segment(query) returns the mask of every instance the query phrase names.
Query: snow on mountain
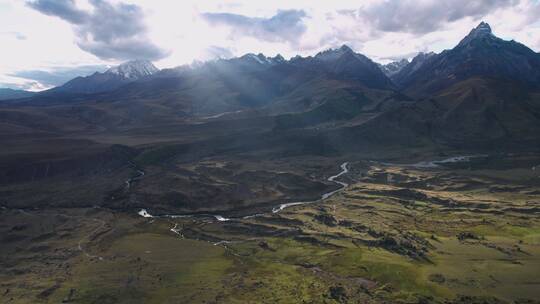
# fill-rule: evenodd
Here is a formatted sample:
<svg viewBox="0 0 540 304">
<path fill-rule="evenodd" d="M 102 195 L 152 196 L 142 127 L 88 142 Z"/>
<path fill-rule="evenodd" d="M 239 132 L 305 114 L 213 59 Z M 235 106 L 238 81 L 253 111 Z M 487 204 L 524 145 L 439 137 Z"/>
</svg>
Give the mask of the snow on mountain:
<svg viewBox="0 0 540 304">
<path fill-rule="evenodd" d="M 411 62 L 400 68 L 397 72 L 390 75 L 391 78 L 395 83 L 400 84 L 411 75 L 419 69 L 428 61 L 436 55 L 434 52 L 425 53 L 420 51 L 411 61 Z"/>
<path fill-rule="evenodd" d="M 540 86 L 540 55 L 526 46 L 513 40 L 509 41 L 499 38 L 493 34 L 490 25 L 482 21 L 476 28 L 472 29 L 468 35 L 460 41 L 458 45 L 452 49 L 443 51 L 442 53 L 424 58 L 419 57 L 397 75 L 393 79 L 398 85 L 408 88 L 410 94 L 427 95 L 448 87 L 455 83 L 474 77 L 488 77 L 492 79 L 508 79 L 534 86 Z"/>
<path fill-rule="evenodd" d="M 95 93 L 110 91 L 114 90 L 128 83 L 130 83 L 142 78 L 155 74 L 160 71 L 150 61 L 144 60 L 135 60 L 123 63 L 118 66 L 111 68 L 103 73 L 97 72 L 91 75 L 84 77 L 77 77 L 60 86 L 48 91 L 48 93 L 62 92 L 90 94 Z"/>
<path fill-rule="evenodd" d="M 330 49 L 320 52 L 313 57 L 322 61 L 333 61 L 348 53 L 350 53 L 354 54 L 354 52 L 351 48 L 346 45 L 342 45 L 339 49 Z"/>
<path fill-rule="evenodd" d="M 385 75 L 389 77 L 395 74 L 400 72 L 403 68 L 409 64 L 409 62 L 407 59 L 403 59 L 399 61 L 395 61 L 384 65 L 378 65 L 381 69 L 385 74 Z"/>
<path fill-rule="evenodd" d="M 279 54 L 274 57 L 267 57 L 263 54 L 261 53 L 257 54 L 249 53 L 239 58 L 245 60 L 246 60 L 263 65 L 271 65 L 283 62 L 285 62 L 285 59 L 280 55 Z"/>
<path fill-rule="evenodd" d="M 115 74 L 127 79 L 137 79 L 157 73 L 159 71 L 150 61 L 146 60 L 136 60 L 132 61 L 129 61 L 121 64 L 106 71 L 105 73 Z"/>
<path fill-rule="evenodd" d="M 497 39 L 492 33 L 492 32 L 491 28 L 489 24 L 484 22 L 481 22 L 476 28 L 472 29 L 470 33 L 457 45 L 459 46 L 463 46 L 467 44 L 476 39 L 486 37 L 491 37 L 495 39 Z"/>
</svg>

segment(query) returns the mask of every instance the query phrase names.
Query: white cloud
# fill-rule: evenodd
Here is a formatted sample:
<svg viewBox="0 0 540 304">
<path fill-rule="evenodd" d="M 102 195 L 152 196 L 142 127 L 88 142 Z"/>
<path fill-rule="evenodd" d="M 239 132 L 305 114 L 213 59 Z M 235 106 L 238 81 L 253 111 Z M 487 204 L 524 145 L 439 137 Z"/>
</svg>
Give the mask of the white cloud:
<svg viewBox="0 0 540 304">
<path fill-rule="evenodd" d="M 144 37 L 160 49 L 171 51 L 168 56 L 156 62 L 157 67 L 172 67 L 198 60 L 205 60 L 215 57 L 238 56 L 248 52 L 261 53 L 273 56 L 279 53 L 286 57 L 297 55 L 310 55 L 327 48 L 348 44 L 354 49 L 378 61 L 387 61 L 393 58 L 408 57 L 419 51 L 441 51 L 454 45 L 482 20 L 489 22 L 495 34 L 505 39 L 515 39 L 536 50 L 540 50 L 540 21 L 540 4 L 535 0 L 504 0 L 471 2 L 462 0 L 442 3 L 436 0 L 401 1 L 397 0 L 337 1 L 279 0 L 265 2 L 242 0 L 227 1 L 195 0 L 172 1 L 167 0 L 102 0 L 117 6 L 121 3 L 138 5 L 144 18 Z M 119 59 L 104 60 L 92 55 L 92 48 L 80 49 L 77 44 L 78 39 L 69 23 L 40 13 L 28 7 L 24 1 L 0 0 L 0 45 L 10 47 L 4 48 L 0 60 L 0 83 L 19 81 L 28 81 L 7 76 L 21 70 L 52 69 L 57 66 L 72 67 L 83 65 L 116 64 Z M 239 25 L 207 22 L 203 14 L 219 14 L 240 15 L 252 21 L 271 20 L 279 11 L 296 10 L 306 13 L 300 18 L 302 23 L 293 23 L 293 31 L 270 36 L 263 25 L 257 31 L 240 30 Z M 78 8 L 91 14 L 96 7 L 91 0 L 73 0 Z M 113 57 L 122 58 L 117 52 Z"/>
</svg>

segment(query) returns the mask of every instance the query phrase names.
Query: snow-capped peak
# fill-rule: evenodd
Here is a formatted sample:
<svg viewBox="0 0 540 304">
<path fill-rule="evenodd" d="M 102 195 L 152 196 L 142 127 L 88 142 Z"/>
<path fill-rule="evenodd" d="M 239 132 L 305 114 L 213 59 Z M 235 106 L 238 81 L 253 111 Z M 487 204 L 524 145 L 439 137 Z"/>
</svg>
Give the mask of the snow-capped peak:
<svg viewBox="0 0 540 304">
<path fill-rule="evenodd" d="M 315 59 L 316 58 L 323 61 L 332 61 L 337 59 L 343 55 L 346 54 L 350 53 L 351 54 L 356 55 L 352 49 L 348 46 L 344 44 L 340 48 L 334 49 L 328 49 L 319 53 L 315 55 Z"/>
<path fill-rule="evenodd" d="M 470 33 L 458 44 L 461 45 L 465 45 L 474 40 L 485 37 L 494 37 L 493 33 L 492 35 L 492 30 L 489 24 L 485 22 L 481 22 L 476 28 L 472 29 Z"/>
<path fill-rule="evenodd" d="M 271 65 L 279 63 L 286 61 L 285 60 L 281 55 L 278 55 L 273 58 L 269 57 L 266 57 L 264 54 L 260 53 L 258 55 L 251 53 L 249 53 L 239 58 L 243 59 L 247 59 L 262 65 Z"/>
<path fill-rule="evenodd" d="M 388 76 L 391 76 L 401 71 L 405 66 L 409 64 L 408 60 L 404 58 L 399 61 L 395 61 L 384 65 L 379 64 L 379 66 L 384 73 Z"/>
<path fill-rule="evenodd" d="M 491 28 L 489 24 L 485 22 L 482 22 L 473 30 L 478 33 L 491 34 L 492 32 Z"/>
<path fill-rule="evenodd" d="M 159 71 L 150 61 L 146 60 L 132 60 L 134 61 L 129 61 L 121 64 L 106 71 L 106 73 L 110 73 L 118 75 L 128 79 L 137 79 L 157 73 Z"/>
</svg>

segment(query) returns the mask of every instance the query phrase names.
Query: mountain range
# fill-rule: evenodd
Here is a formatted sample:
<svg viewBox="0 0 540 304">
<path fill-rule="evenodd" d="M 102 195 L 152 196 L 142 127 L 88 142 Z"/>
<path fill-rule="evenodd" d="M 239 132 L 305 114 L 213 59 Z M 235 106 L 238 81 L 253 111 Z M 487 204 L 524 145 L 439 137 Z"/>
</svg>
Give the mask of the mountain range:
<svg viewBox="0 0 540 304">
<path fill-rule="evenodd" d="M 173 160 L 183 162 L 210 157 L 236 157 L 261 159 L 288 156 L 354 155 L 377 159 L 431 153 L 479 153 L 499 151 L 536 150 L 540 147 L 540 55 L 518 42 L 502 40 L 494 35 L 488 23 L 481 23 L 453 48 L 439 53 L 420 53 L 409 62 L 405 60 L 382 66 L 345 45 L 306 57 L 297 56 L 287 60 L 281 56 L 267 57 L 262 54 L 247 54 L 240 57 L 159 70 L 146 60 L 128 62 L 105 72 L 76 78 L 59 87 L 21 99 L 4 100 L 0 104 L 0 140 L 11 148 L 0 153 L 0 182 L 27 181 L 61 174 L 105 174 L 125 158 L 141 166 L 163 166 L 163 178 L 174 178 L 167 164 Z M 112 190 L 103 185 L 100 193 Z"/>
<path fill-rule="evenodd" d="M 440 53 L 420 53 L 409 62 L 405 59 L 381 66 L 345 45 L 337 49 L 330 49 L 308 57 L 296 56 L 287 61 L 280 55 L 272 58 L 259 54 L 249 54 L 228 60 L 221 59 L 195 65 L 159 70 L 151 62 L 144 60 L 130 61 L 101 73 L 76 78 L 58 87 L 36 94 L 20 93 L 13 98 L 31 97 L 3 103 L 21 106 L 76 104 L 84 109 L 93 108 L 99 101 L 102 121 L 91 127 L 108 128 L 122 120 L 140 124 L 143 120 L 174 121 L 212 116 L 272 116 L 280 128 L 312 127 L 330 120 L 346 124 L 348 128 L 362 128 L 373 125 L 394 111 L 402 112 L 404 116 L 414 108 L 429 121 L 421 122 L 431 130 L 413 133 L 417 136 L 429 134 L 430 140 L 446 142 L 446 138 L 468 138 L 464 133 L 449 135 L 450 126 L 458 121 L 448 121 L 452 117 L 467 118 L 475 123 L 485 120 L 486 132 L 493 131 L 493 124 L 500 130 L 499 137 L 519 138 L 523 133 L 511 132 L 510 121 L 499 117 L 499 112 L 517 111 L 516 115 L 528 112 L 526 121 L 535 122 L 538 114 L 536 92 L 540 84 L 540 55 L 518 42 L 503 40 L 495 36 L 487 23 L 482 22 L 475 28 L 454 48 Z M 508 87 L 504 94 L 488 98 L 494 92 Z M 410 118 L 405 124 L 418 124 L 417 119 Z M 449 136 L 438 136 L 440 131 Z M 137 120 L 139 114 L 146 114 Z"/>
<path fill-rule="evenodd" d="M 97 72 L 89 76 L 83 77 L 78 77 L 71 80 L 61 86 L 49 90 L 44 94 L 49 94 L 59 92 L 77 93 L 88 94 L 111 91 L 129 83 L 151 76 L 159 71 L 152 63 L 146 60 L 137 60 L 133 61 L 130 61 L 109 69 L 103 73 Z"/>
<path fill-rule="evenodd" d="M 424 59 L 424 63 L 413 72 L 405 76 L 398 76 L 397 84 L 407 92 L 413 95 L 429 95 L 445 89 L 454 84 L 472 77 L 487 77 L 518 82 L 536 87 L 540 82 L 540 55 L 524 45 L 514 41 L 506 41 L 495 36 L 487 23 L 482 22 L 474 29 L 454 48 Z"/>
<path fill-rule="evenodd" d="M 381 65 L 383 64 L 378 64 L 379 68 L 382 70 L 385 75 L 391 78 L 392 78 L 392 76 L 398 73 L 405 67 L 409 65 L 409 60 L 404 58 L 398 61 L 391 62 L 387 64 Z"/>
</svg>

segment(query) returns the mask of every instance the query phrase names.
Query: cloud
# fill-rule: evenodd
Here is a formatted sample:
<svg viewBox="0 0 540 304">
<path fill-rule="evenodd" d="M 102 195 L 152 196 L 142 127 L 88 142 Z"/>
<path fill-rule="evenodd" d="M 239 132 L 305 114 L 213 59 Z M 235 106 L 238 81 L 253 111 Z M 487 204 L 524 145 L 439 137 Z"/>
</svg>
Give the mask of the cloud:
<svg viewBox="0 0 540 304">
<path fill-rule="evenodd" d="M 306 30 L 306 27 L 302 20 L 307 14 L 302 10 L 278 10 L 277 14 L 269 18 L 249 17 L 243 15 L 228 13 L 206 13 L 202 14 L 203 18 L 213 25 L 225 25 L 231 27 L 232 31 L 232 35 L 249 36 L 262 40 L 272 42 L 288 42 L 293 44 L 297 43 Z"/>
<path fill-rule="evenodd" d="M 378 58 L 378 61 L 384 62 L 384 63 L 388 62 L 392 62 L 399 61 L 405 59 L 409 60 L 414 58 L 416 56 L 421 52 L 425 53 L 429 53 L 429 51 L 430 50 L 424 49 L 420 51 L 415 51 L 407 53 L 399 54 L 392 56 L 382 56 Z"/>
<path fill-rule="evenodd" d="M 73 0 L 37 0 L 37 1 L 27 3 L 30 7 L 44 14 L 51 16 L 56 16 L 69 22 L 75 24 L 82 24 L 86 21 L 88 17 L 87 13 L 78 9 L 75 4 Z"/>
<path fill-rule="evenodd" d="M 222 59 L 228 59 L 235 56 L 234 55 L 233 53 L 230 49 L 218 46 L 210 46 L 204 50 L 203 55 L 203 60 Z"/>
<path fill-rule="evenodd" d="M 34 91 L 41 91 L 47 89 L 51 87 L 44 86 L 40 83 L 35 81 L 20 81 L 16 83 L 4 82 L 0 82 L 0 89 L 5 88 L 17 90 Z"/>
<path fill-rule="evenodd" d="M 95 72 L 101 72 L 109 68 L 105 65 L 86 65 L 88 66 L 72 67 L 59 67 L 48 70 L 24 70 L 11 73 L 8 76 L 25 79 L 34 85 L 35 83 L 39 83 L 41 87 L 52 87 L 64 84 L 66 82 L 78 76 L 86 76 L 94 73 Z"/>
<path fill-rule="evenodd" d="M 89 0 L 92 10 L 88 11 L 78 8 L 73 0 L 35 0 L 27 3 L 29 7 L 44 14 L 57 17 L 71 24 L 77 37 L 77 45 L 83 50 L 105 60 L 124 60 L 139 59 L 158 60 L 168 56 L 168 53 L 152 43 L 147 34 L 147 28 L 144 22 L 144 14 L 141 8 L 135 5 L 120 3 L 114 5 L 104 0 Z"/>
<path fill-rule="evenodd" d="M 423 34 L 438 30 L 445 26 L 447 23 L 456 21 L 467 17 L 471 17 L 475 19 L 486 15 L 498 9 L 508 7 L 514 5 L 520 1 L 516 0 L 480 0 L 476 1 L 464 0 L 445 1 L 433 0 L 405 0 L 401 1 L 381 1 L 365 8 L 354 11 L 348 10 L 341 12 L 350 16 L 352 14 L 359 18 L 366 20 L 377 30 L 385 32 L 406 32 L 410 33 Z"/>
<path fill-rule="evenodd" d="M 482 20 L 491 24 L 495 35 L 508 40 L 513 39 L 540 51 L 540 2 L 536 0 L 454 0 L 450 1 L 430 0 L 367 0 L 307 1 L 303 0 L 265 1 L 233 0 L 229 1 L 171 0 L 28 0 L 22 1 L 0 0 L 0 45 L 5 46 L 0 60 L 0 82 L 16 83 L 11 79 L 2 80 L 2 77 L 20 70 L 31 70 L 62 66 L 98 64 L 104 62 L 92 53 L 104 58 L 123 59 L 159 57 L 163 49 L 172 50 L 171 55 L 157 62 L 157 66 L 165 68 L 202 60 L 261 52 L 271 56 L 279 53 L 288 58 L 297 55 L 308 56 L 328 48 L 345 44 L 375 60 L 386 61 L 410 56 L 420 51 L 440 51 L 453 47 Z M 15 32 L 23 34 L 27 40 L 16 40 Z M 119 3 L 137 3 L 132 6 Z"/>
<path fill-rule="evenodd" d="M 13 31 L 9 31 L 7 32 L 0 32 L 0 35 L 5 35 L 13 37 L 18 40 L 25 40 L 28 38 L 25 35 L 19 32 Z"/>
</svg>

